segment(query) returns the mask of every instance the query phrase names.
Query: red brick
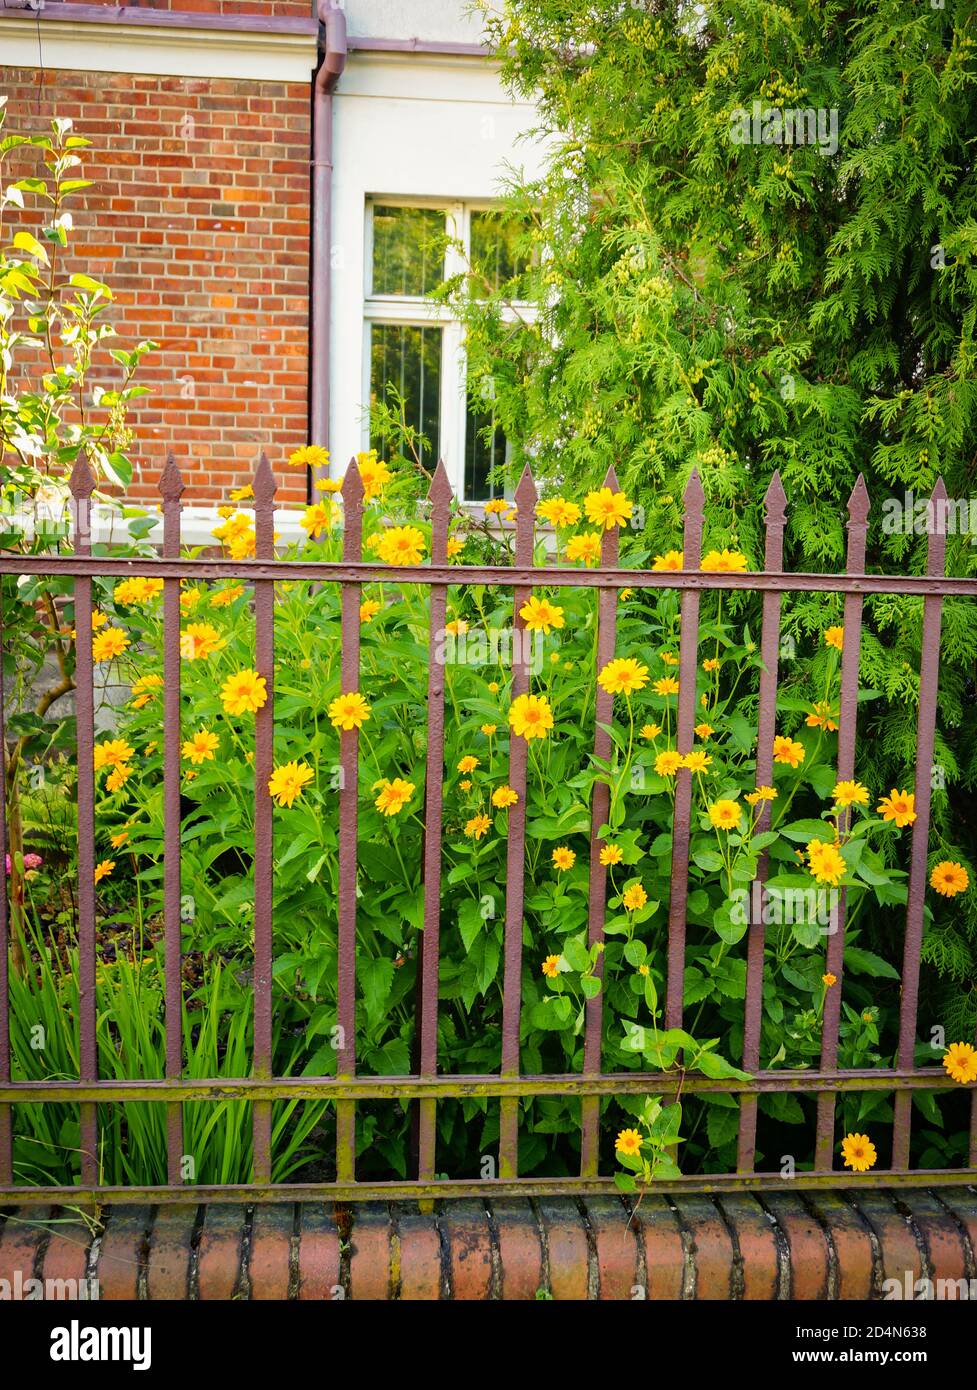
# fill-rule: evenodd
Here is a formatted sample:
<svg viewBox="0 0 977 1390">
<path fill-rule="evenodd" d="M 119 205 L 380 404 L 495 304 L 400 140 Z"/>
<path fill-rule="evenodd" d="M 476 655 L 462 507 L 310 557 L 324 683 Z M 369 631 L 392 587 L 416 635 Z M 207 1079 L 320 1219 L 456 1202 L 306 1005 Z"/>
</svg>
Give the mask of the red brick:
<svg viewBox="0 0 977 1390">
<path fill-rule="evenodd" d="M 199 1297 L 203 1300 L 230 1300 L 238 1287 L 245 1226 L 245 1207 L 232 1204 L 214 1204 L 206 1207 L 205 1220 L 199 1243 L 197 1264 Z"/>
<path fill-rule="evenodd" d="M 549 1290 L 555 1300 L 585 1300 L 588 1296 L 589 1282 L 590 1248 L 585 1225 L 575 1204 L 571 1202 L 543 1198 L 538 1204 L 545 1232 L 548 1255 Z"/>
<path fill-rule="evenodd" d="M 939 1195 L 941 1200 L 960 1224 L 968 1244 L 971 1263 L 971 1277 L 977 1277 L 977 1194 L 971 1189 L 959 1187 L 941 1189 Z"/>
<path fill-rule="evenodd" d="M 151 1233 L 147 1272 L 147 1292 L 150 1300 L 184 1300 L 188 1297 L 191 1239 L 195 1223 L 196 1209 L 193 1205 L 173 1205 L 159 1206 Z"/>
<path fill-rule="evenodd" d="M 677 1217 L 669 1204 L 662 1196 L 646 1195 L 637 1203 L 633 1223 L 640 1233 L 644 1243 L 647 1283 L 646 1298 L 660 1300 L 681 1299 L 684 1293 L 686 1264 L 685 1245 Z"/>
<path fill-rule="evenodd" d="M 151 1212 L 149 1207 L 113 1207 L 108 1210 L 105 1227 L 100 1242 L 96 1271 L 100 1300 L 133 1300 L 138 1298 L 140 1266 L 146 1235 L 151 1223 Z"/>
<path fill-rule="evenodd" d="M 452 1299 L 461 1301 L 484 1300 L 489 1298 L 492 1285 L 492 1243 L 488 1217 L 483 1204 L 475 1201 L 449 1201 L 444 1204 L 441 1220 L 447 1238 L 449 1261 L 449 1280 Z"/>
<path fill-rule="evenodd" d="M 59 1288 L 67 1287 L 77 1294 L 77 1288 L 87 1277 L 88 1252 L 92 1238 L 89 1228 L 80 1222 L 71 1222 L 64 1224 L 66 1213 L 62 1210 L 51 1230 L 51 1236 L 44 1254 L 41 1275 L 45 1282 L 45 1297 L 58 1297 Z M 47 1292 L 50 1284 L 53 1291 Z M 65 1285 L 61 1281 L 72 1281 Z"/>
<path fill-rule="evenodd" d="M 342 1297 L 339 1231 L 328 1208 L 319 1204 L 302 1204 L 300 1217 L 299 1270 L 299 1299 L 338 1301 Z"/>
<path fill-rule="evenodd" d="M 441 1287 L 441 1245 L 435 1217 L 431 1214 L 421 1214 L 415 1206 L 399 1206 L 396 1211 L 396 1239 L 399 1250 L 399 1298 L 410 1301 L 431 1301 L 440 1299 Z"/>
<path fill-rule="evenodd" d="M 777 1192 L 763 1195 L 764 1203 L 773 1214 L 788 1243 L 790 1266 L 790 1297 L 800 1300 L 826 1299 L 829 1291 L 829 1246 L 825 1233 L 797 1193 Z"/>
<path fill-rule="evenodd" d="M 359 1300 L 385 1300 L 391 1297 L 390 1257 L 391 1258 L 389 1217 L 385 1208 L 356 1203 L 352 1210 L 350 1274 L 350 1297 Z"/>
<path fill-rule="evenodd" d="M 691 1242 L 695 1269 L 695 1299 L 700 1300 L 725 1300 L 731 1298 L 733 1253 L 732 1241 L 716 1206 L 709 1198 L 690 1195 L 674 1199 L 679 1218 Z"/>
<path fill-rule="evenodd" d="M 968 1276 L 966 1253 L 960 1231 L 949 1212 L 926 1190 L 905 1189 L 896 1200 L 911 1213 L 912 1220 L 923 1241 L 928 1258 L 931 1278 L 960 1279 Z"/>
<path fill-rule="evenodd" d="M 504 1300 L 534 1299 L 543 1283 L 542 1250 L 535 1215 L 529 1202 L 523 1199 L 504 1199 L 490 1203 L 498 1242 L 501 1273 L 501 1295 Z"/>
<path fill-rule="evenodd" d="M 774 1300 L 777 1296 L 779 1281 L 778 1247 L 774 1227 L 767 1213 L 752 1195 L 731 1194 L 722 1198 L 719 1203 L 730 1227 L 734 1230 L 739 1250 L 739 1278 L 741 1282 L 741 1295 L 744 1300 Z"/>
<path fill-rule="evenodd" d="M 597 1253 L 598 1298 L 602 1300 L 632 1300 L 639 1282 L 637 1233 L 629 1219 L 630 1214 L 618 1197 L 587 1199 L 585 1206 Z"/>
<path fill-rule="evenodd" d="M 21 1287 L 34 1277 L 34 1272 L 39 1260 L 39 1252 L 48 1239 L 51 1227 L 47 1224 L 52 1214 L 48 1207 L 22 1208 L 10 1214 L 0 1225 L 0 1278 L 14 1286 L 19 1271 Z"/>
<path fill-rule="evenodd" d="M 252 1300 L 285 1300 L 289 1293 L 292 1238 L 294 1226 L 294 1209 L 291 1204 L 279 1205 L 258 1205 L 254 1212 L 249 1267 L 249 1278 Z"/>
<path fill-rule="evenodd" d="M 834 1296 L 841 1300 L 865 1301 L 872 1297 L 873 1279 L 873 1250 L 871 1237 L 867 1224 L 851 1205 L 836 1193 L 819 1191 L 806 1194 L 806 1199 L 825 1229 L 835 1253 L 836 1284 Z"/>
<path fill-rule="evenodd" d="M 908 1220 L 896 1210 L 890 1193 L 867 1190 L 851 1191 L 854 1202 L 875 1233 L 880 1247 L 883 1279 L 897 1279 L 902 1285 L 908 1272 L 913 1283 L 922 1276 L 922 1263 L 920 1251 Z"/>
</svg>

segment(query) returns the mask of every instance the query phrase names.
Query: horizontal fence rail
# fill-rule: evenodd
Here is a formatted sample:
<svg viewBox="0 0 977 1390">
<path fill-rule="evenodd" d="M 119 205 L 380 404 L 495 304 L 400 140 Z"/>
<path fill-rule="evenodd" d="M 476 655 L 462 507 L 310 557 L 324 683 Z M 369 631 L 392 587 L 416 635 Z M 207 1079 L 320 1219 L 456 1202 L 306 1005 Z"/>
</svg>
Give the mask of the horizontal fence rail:
<svg viewBox="0 0 977 1390">
<path fill-rule="evenodd" d="M 884 576 L 864 573 L 870 499 L 860 476 L 850 499 L 845 575 L 787 574 L 782 569 L 787 498 L 776 473 L 767 494 L 764 571 L 747 573 L 699 571 L 705 498 L 695 471 L 684 494 L 684 570 L 663 572 L 620 568 L 617 527 L 604 531 L 599 566 L 584 570 L 534 563 L 536 487 L 527 468 L 517 488 L 512 565 L 449 564 L 447 544 L 452 492 L 442 463 L 430 487 L 431 563 L 396 567 L 363 560 L 363 483 L 354 462 L 345 475 L 342 561 L 276 560 L 273 530 L 275 479 L 263 454 L 253 483 L 255 558 L 240 561 L 181 556 L 181 473 L 171 456 L 160 477 L 164 530 L 161 557 L 92 556 L 88 525 L 96 479 L 82 454 L 70 478 L 76 519 L 72 555 L 22 556 L 0 551 L 0 575 L 59 575 L 73 580 L 77 649 L 79 1077 L 28 1083 L 14 1079 L 9 1026 L 10 916 L 6 889 L 0 896 L 0 1202 L 341 1200 L 599 1193 L 614 1190 L 613 1178 L 599 1174 L 600 1099 L 614 1096 L 727 1094 L 739 1100 L 736 1172 L 682 1175 L 661 1185 L 679 1191 L 721 1192 L 757 1188 L 833 1186 L 837 1096 L 883 1091 L 894 1095 L 892 1166 L 858 1178 L 866 1184 L 972 1183 L 977 1162 L 977 1091 L 971 1109 L 969 1169 L 912 1169 L 909 1159 L 914 1094 L 948 1087 L 940 1067 L 914 1067 L 943 600 L 977 596 L 977 578 L 946 578 L 944 529 L 930 534 L 925 575 Z M 520 1023 L 526 860 L 527 741 L 511 736 L 507 784 L 519 795 L 510 815 L 506 863 L 501 1068 L 495 1075 L 441 1074 L 437 1056 L 445 724 L 445 670 L 434 655 L 445 622 L 448 587 L 475 584 L 512 591 L 513 630 L 525 626 L 519 611 L 536 587 L 571 587 L 597 590 L 596 674 L 615 655 L 618 591 L 674 589 L 681 601 L 677 750 L 687 755 L 693 740 L 701 594 L 745 590 L 762 594 L 756 785 L 772 783 L 782 596 L 808 592 L 844 595 L 837 778 L 855 778 L 862 603 L 867 594 L 915 595 L 924 599 L 914 820 L 912 828 L 897 1066 L 885 1068 L 838 1069 L 846 906 L 842 890 L 837 929 L 828 937 L 826 969 L 839 981 L 825 999 L 819 1066 L 798 1070 L 762 1070 L 760 1048 L 766 928 L 755 908 L 747 930 L 743 1062 L 748 1081 L 683 1072 L 602 1071 L 603 991 L 586 1001 L 581 1072 L 529 1076 L 521 1072 Z M 394 580 L 430 589 L 423 905 L 418 978 L 417 1047 L 412 1075 L 360 1075 L 356 1048 L 359 736 L 355 729 L 340 734 L 337 968 L 338 1068 L 334 1076 L 273 1075 L 273 817 L 267 783 L 273 768 L 276 581 L 338 584 L 341 594 L 342 690 L 359 689 L 361 588 L 366 583 Z M 253 1075 L 191 1080 L 184 1075 L 181 960 L 180 581 L 233 579 L 253 585 L 257 670 L 269 694 L 255 721 Z M 165 1078 L 107 1081 L 98 1077 L 95 982 L 96 960 L 94 726 L 92 580 L 136 575 L 163 579 Z M 206 1187 L 182 1180 L 183 1104 L 230 1101 L 252 1104 L 253 1181 Z M 113 1188 L 98 1182 L 99 1106 L 136 1102 L 166 1106 L 167 1185 Z M 54 1103 L 79 1105 L 81 1180 L 77 1187 L 30 1187 L 13 1181 L 13 1107 Z M 331 1102 L 336 1114 L 335 1182 L 272 1183 L 272 1106 L 282 1100 Z M 500 1106 L 499 1178 L 447 1179 L 437 1173 L 437 1102 L 468 1097 L 498 1099 Z M 579 1177 L 520 1177 L 518 1160 L 520 1102 L 566 1095 L 581 1099 Z M 403 1182 L 356 1180 L 357 1104 L 379 1100 L 416 1102 L 416 1177 Z M 791 1177 L 755 1169 L 758 1100 L 762 1095 L 810 1095 L 817 1103 L 814 1166 Z M 666 1027 L 682 1027 L 692 795 L 690 770 L 681 768 L 676 781 L 667 944 Z M 604 941 L 607 877 L 598 855 L 601 828 L 608 819 L 609 786 L 597 780 L 591 794 L 587 940 L 592 947 Z M 595 759 L 612 758 L 613 697 L 598 688 L 593 719 Z M 521 642 L 513 659 L 512 699 L 530 690 L 530 667 Z M 0 796 L 0 857 L 9 848 L 5 800 Z M 769 867 L 764 850 L 756 874 L 762 904 Z M 934 516 L 946 515 L 942 481 L 933 492 Z M 769 802 L 755 829 L 770 828 Z M 3 673 L 0 667 L 0 722 L 5 715 Z M 619 489 L 613 468 L 605 485 Z"/>
</svg>

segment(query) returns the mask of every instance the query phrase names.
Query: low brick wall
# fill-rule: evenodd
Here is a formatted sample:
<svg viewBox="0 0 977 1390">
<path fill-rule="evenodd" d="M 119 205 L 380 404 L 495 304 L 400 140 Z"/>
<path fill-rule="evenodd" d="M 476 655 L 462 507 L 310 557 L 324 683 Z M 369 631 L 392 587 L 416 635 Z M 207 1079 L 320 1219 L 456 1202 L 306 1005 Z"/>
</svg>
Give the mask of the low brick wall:
<svg viewBox="0 0 977 1390">
<path fill-rule="evenodd" d="M 885 1297 L 884 1281 L 977 1280 L 977 1188 L 939 1190 L 786 1192 L 758 1195 L 646 1197 L 638 1206 L 612 1197 L 574 1202 L 554 1199 L 440 1203 L 432 1215 L 409 1205 L 363 1204 L 341 1209 L 320 1205 L 112 1207 L 99 1234 L 54 1209 L 8 1209 L 0 1222 L 0 1277 L 16 1295 L 30 1279 L 41 1280 L 48 1297 L 59 1297 L 85 1280 L 97 1280 L 101 1299 L 362 1299 L 496 1299 L 871 1300 Z"/>
</svg>

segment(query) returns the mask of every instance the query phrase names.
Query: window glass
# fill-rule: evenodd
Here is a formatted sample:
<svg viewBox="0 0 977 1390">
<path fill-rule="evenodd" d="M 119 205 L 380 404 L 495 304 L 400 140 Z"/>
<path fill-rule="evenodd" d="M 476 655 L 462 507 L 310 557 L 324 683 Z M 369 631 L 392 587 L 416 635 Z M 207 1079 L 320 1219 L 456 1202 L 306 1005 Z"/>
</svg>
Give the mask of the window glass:
<svg viewBox="0 0 977 1390">
<path fill-rule="evenodd" d="M 394 207 L 375 205 L 373 211 L 372 294 L 377 295 L 423 296 L 431 293 L 443 279 L 443 238 L 445 231 L 445 214 L 437 209 Z"/>
<path fill-rule="evenodd" d="M 502 284 L 525 272 L 529 263 L 528 258 L 517 250 L 517 243 L 524 229 L 513 219 L 504 220 L 498 212 L 487 210 L 473 210 L 471 214 L 471 240 L 470 261 L 477 272 L 484 276 L 495 291 Z"/>
<path fill-rule="evenodd" d="M 442 330 L 438 327 L 391 324 L 373 324 L 371 330 L 371 362 L 370 381 L 371 403 L 389 401 L 387 387 L 392 384 L 404 399 L 406 423 L 423 434 L 428 442 L 421 452 L 425 465 L 433 465 L 439 456 L 440 428 Z M 389 456 L 392 443 L 375 438 L 372 442 L 384 458 Z"/>
<path fill-rule="evenodd" d="M 493 470 L 505 464 L 507 453 L 506 439 L 501 426 L 495 423 L 493 412 L 485 407 L 476 407 L 469 402 L 466 425 L 464 498 L 469 501 L 483 501 L 504 495 L 504 475 L 493 475 Z"/>
</svg>

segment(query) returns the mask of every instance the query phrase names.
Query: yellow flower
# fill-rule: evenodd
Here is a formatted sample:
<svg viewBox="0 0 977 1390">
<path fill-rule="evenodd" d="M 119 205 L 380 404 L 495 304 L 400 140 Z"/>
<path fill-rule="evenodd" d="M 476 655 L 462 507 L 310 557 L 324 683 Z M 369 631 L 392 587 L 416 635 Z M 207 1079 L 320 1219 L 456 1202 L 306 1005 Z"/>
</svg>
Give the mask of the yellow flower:
<svg viewBox="0 0 977 1390">
<path fill-rule="evenodd" d="M 331 702 L 328 708 L 328 715 L 334 727 L 348 732 L 361 727 L 370 716 L 370 707 L 360 692 L 343 692 Z"/>
<path fill-rule="evenodd" d="M 474 771 L 479 765 L 479 759 L 470 755 L 466 755 L 460 759 L 457 765 L 457 771 L 464 773 L 469 773 Z"/>
<path fill-rule="evenodd" d="M 406 806 L 413 796 L 416 789 L 415 784 L 400 778 L 395 778 L 391 780 L 383 780 L 375 786 L 380 788 L 379 793 L 375 800 L 375 807 L 388 817 L 397 814 Z"/>
<path fill-rule="evenodd" d="M 837 887 L 846 871 L 845 861 L 836 844 L 814 840 L 806 846 L 810 873 L 818 883 L 826 883 Z"/>
<path fill-rule="evenodd" d="M 111 660 L 121 655 L 129 645 L 129 640 L 127 636 L 121 629 L 109 627 L 95 635 L 92 641 L 92 657 L 95 662 Z"/>
<path fill-rule="evenodd" d="M 274 769 L 268 784 L 269 793 L 280 807 L 291 807 L 295 800 L 302 792 L 304 788 L 313 778 L 313 771 L 307 764 L 291 761 Z"/>
<path fill-rule="evenodd" d="M 621 603 L 627 602 L 633 595 L 635 589 L 627 587 L 619 591 L 618 600 Z"/>
<path fill-rule="evenodd" d="M 707 723 L 703 722 L 695 726 L 694 731 L 697 737 L 706 741 L 714 732 L 713 727 Z"/>
<path fill-rule="evenodd" d="M 222 687 L 221 696 L 224 709 L 228 714 L 237 715 L 256 712 L 267 702 L 267 688 L 265 678 L 260 676 L 252 669 L 244 669 L 227 678 Z"/>
<path fill-rule="evenodd" d="M 494 694 L 499 692 L 500 687 L 498 682 L 493 681 L 488 684 L 488 688 L 489 692 Z"/>
<path fill-rule="evenodd" d="M 369 501 L 381 494 L 384 487 L 391 480 L 392 474 L 386 464 L 376 456 L 375 450 L 368 453 L 360 453 L 357 457 L 357 463 L 364 490 L 364 500 Z"/>
<path fill-rule="evenodd" d="M 493 736 L 497 731 L 497 725 L 488 723 L 486 723 L 480 726 L 480 732 L 487 737 Z"/>
<path fill-rule="evenodd" d="M 661 734 L 661 726 L 653 723 L 645 723 L 639 731 L 640 737 L 650 741 L 655 739 Z"/>
<path fill-rule="evenodd" d="M 311 539 L 318 539 L 321 533 L 330 529 L 339 515 L 332 503 L 315 503 L 307 507 L 299 523 Z"/>
<path fill-rule="evenodd" d="M 707 808 L 710 821 L 715 828 L 726 830 L 732 830 L 739 826 L 742 813 L 740 805 L 737 801 L 729 799 L 720 799 Z"/>
<path fill-rule="evenodd" d="M 516 698 L 511 705 L 508 714 L 508 721 L 515 734 L 529 741 L 535 738 L 544 739 L 553 727 L 553 715 L 546 697 L 524 694 Z"/>
<path fill-rule="evenodd" d="M 775 762 L 789 765 L 795 769 L 804 759 L 805 753 L 802 743 L 785 736 L 776 736 L 773 745 L 773 757 Z"/>
<path fill-rule="evenodd" d="M 674 678 L 669 676 L 660 679 L 653 683 L 653 691 L 660 696 L 666 697 L 678 694 L 680 687 L 679 682 Z"/>
<path fill-rule="evenodd" d="M 671 651 L 664 651 L 659 654 L 661 662 L 668 666 L 675 666 L 679 664 L 678 658 Z"/>
<path fill-rule="evenodd" d="M 123 786 L 130 776 L 132 771 L 131 767 L 126 764 L 120 764 L 115 767 L 106 780 L 106 790 L 111 793 L 119 790 Z"/>
<path fill-rule="evenodd" d="M 657 755 L 655 761 L 655 772 L 659 775 L 668 777 L 675 776 L 679 768 L 683 766 L 683 758 L 676 750 L 665 750 Z"/>
<path fill-rule="evenodd" d="M 761 801 L 767 801 L 771 802 L 777 799 L 779 793 L 771 786 L 762 785 L 756 789 L 758 796 Z"/>
<path fill-rule="evenodd" d="M 377 549 L 380 559 L 385 563 L 398 566 L 416 565 L 421 563 L 425 543 L 422 533 L 415 526 L 392 527 L 385 532 Z"/>
<path fill-rule="evenodd" d="M 966 890 L 969 884 L 969 876 L 965 868 L 959 863 L 955 861 L 941 861 L 932 870 L 929 882 L 931 887 L 943 896 L 952 897 Z"/>
<path fill-rule="evenodd" d="M 335 494 L 341 492 L 342 486 L 342 479 L 336 479 L 319 477 L 313 481 L 313 486 L 315 490 L 323 493 Z"/>
<path fill-rule="evenodd" d="M 640 1154 L 643 1141 L 639 1132 L 631 1127 L 619 1132 L 615 1142 L 616 1151 L 623 1155 L 634 1157 Z"/>
<path fill-rule="evenodd" d="M 977 1051 L 970 1043 L 961 1042 L 950 1045 L 943 1057 L 942 1062 L 948 1074 L 954 1081 L 964 1084 L 974 1082 L 977 1078 Z"/>
<path fill-rule="evenodd" d="M 480 813 L 472 818 L 466 823 L 464 831 L 465 836 L 477 840 L 481 839 L 490 828 L 491 822 L 488 816 Z"/>
<path fill-rule="evenodd" d="M 711 764 L 712 758 L 701 750 L 693 749 L 684 757 L 684 766 L 694 773 L 701 773 L 706 771 Z"/>
<path fill-rule="evenodd" d="M 622 862 L 623 857 L 623 853 L 619 846 L 615 845 L 606 845 L 601 848 L 599 855 L 599 861 L 602 866 L 611 866 Z"/>
<path fill-rule="evenodd" d="M 209 602 L 211 607 L 219 608 L 228 606 L 242 596 L 245 591 L 243 584 L 238 583 L 223 588 L 212 593 Z"/>
<path fill-rule="evenodd" d="M 94 749 L 93 764 L 96 771 L 106 767 L 115 767 L 129 762 L 134 755 L 134 749 L 123 739 L 111 739 L 96 745 Z"/>
<path fill-rule="evenodd" d="M 588 568 L 600 561 L 601 555 L 601 538 L 599 533 L 585 532 L 571 537 L 567 543 L 565 554 L 568 561 L 583 561 Z"/>
<path fill-rule="evenodd" d="M 159 596 L 163 590 L 163 580 L 137 577 L 116 583 L 113 595 L 115 603 L 130 606 L 149 601 Z"/>
<path fill-rule="evenodd" d="M 132 686 L 132 694 L 134 698 L 131 702 L 132 706 L 137 709 L 142 708 L 154 698 L 154 691 L 164 686 L 163 677 L 157 674 L 149 674 L 138 679 Z"/>
<path fill-rule="evenodd" d="M 446 554 L 449 560 L 460 554 L 464 547 L 465 542 L 461 539 L 452 537 L 447 540 Z"/>
<path fill-rule="evenodd" d="M 241 502 L 254 498 L 253 486 L 250 484 L 246 484 L 241 487 L 230 492 L 230 497 L 233 502 Z"/>
<path fill-rule="evenodd" d="M 187 614 L 193 610 L 198 604 L 202 596 L 200 588 L 195 587 L 191 587 L 182 589 L 180 596 L 180 609 L 183 614 Z"/>
<path fill-rule="evenodd" d="M 182 756 L 197 766 L 208 760 L 214 760 L 215 752 L 219 745 L 219 739 L 217 735 L 204 729 L 200 729 L 191 740 L 185 741 L 182 748 Z"/>
<path fill-rule="evenodd" d="M 822 983 L 828 988 L 833 987 L 837 982 L 837 978 L 832 972 L 827 972 L 822 975 Z"/>
<path fill-rule="evenodd" d="M 498 808 L 508 808 L 518 802 L 518 794 L 515 790 L 508 786 L 502 786 L 493 791 L 491 799 L 492 804 Z"/>
<path fill-rule="evenodd" d="M 104 860 L 97 865 L 94 871 L 94 881 L 96 884 L 104 878 L 109 876 L 115 868 L 115 862 L 111 860 Z"/>
<path fill-rule="evenodd" d="M 379 601 L 367 599 L 362 602 L 360 606 L 359 615 L 361 624 L 369 623 L 381 610 L 382 605 Z"/>
<path fill-rule="evenodd" d="M 563 529 L 577 524 L 582 514 L 578 505 L 561 497 L 557 497 L 540 502 L 536 507 L 537 516 L 557 529 Z"/>
<path fill-rule="evenodd" d="M 495 498 L 485 502 L 483 508 L 484 514 L 489 515 L 500 515 L 508 511 L 510 505 L 507 500 Z"/>
<path fill-rule="evenodd" d="M 844 1166 L 849 1167 L 855 1172 L 865 1172 L 872 1168 L 877 1160 L 877 1153 L 874 1145 L 868 1136 L 850 1132 L 842 1141 L 841 1148 L 844 1160 Z"/>
<path fill-rule="evenodd" d="M 684 552 L 675 550 L 669 550 L 663 555 L 655 555 L 652 570 L 656 572 L 669 572 L 682 570 L 684 566 Z"/>
<path fill-rule="evenodd" d="M 468 626 L 467 622 L 461 619 L 455 619 L 445 624 L 445 634 L 457 637 L 468 632 Z"/>
<path fill-rule="evenodd" d="M 748 570 L 748 560 L 741 552 L 725 549 L 721 551 L 715 550 L 708 552 L 701 562 L 701 571 L 722 572 L 742 572 Z"/>
<path fill-rule="evenodd" d="M 470 790 L 472 786 L 472 783 L 470 779 L 462 779 L 459 783 L 460 790 L 466 791 Z"/>
<path fill-rule="evenodd" d="M 556 978 L 559 972 L 558 966 L 560 959 L 560 955 L 549 955 L 543 962 L 541 968 L 543 974 L 549 978 Z"/>
<path fill-rule="evenodd" d="M 717 659 L 711 658 L 703 661 L 702 666 L 703 670 L 710 673 L 720 670 L 721 662 Z"/>
<path fill-rule="evenodd" d="M 105 613 L 95 610 L 92 614 L 92 632 L 96 631 L 108 622 L 108 618 Z"/>
<path fill-rule="evenodd" d="M 586 495 L 584 505 L 586 516 L 591 523 L 609 529 L 615 526 L 622 526 L 632 515 L 632 505 L 623 492 L 614 493 L 606 486 Z"/>
<path fill-rule="evenodd" d="M 180 641 L 181 658 L 190 661 L 206 658 L 225 644 L 217 631 L 212 625 L 205 623 L 194 623 L 189 625 L 181 632 Z"/>
<path fill-rule="evenodd" d="M 893 788 L 888 797 L 882 798 L 877 808 L 877 812 L 881 815 L 886 822 L 894 822 L 898 829 L 913 824 L 916 818 L 914 806 L 914 794 Z"/>
<path fill-rule="evenodd" d="M 568 870 L 573 867 L 576 859 L 576 853 L 567 846 L 558 846 L 552 852 L 552 861 L 557 870 L 561 872 Z"/>
<path fill-rule="evenodd" d="M 248 529 L 240 532 L 231 539 L 228 544 L 229 553 L 232 559 L 237 560 L 245 559 L 254 555 L 256 546 L 256 533 L 254 527 L 249 527 Z"/>
<path fill-rule="evenodd" d="M 366 538 L 364 542 L 364 547 L 367 552 L 371 554 L 378 554 L 384 542 L 385 534 L 382 530 L 374 533 Z"/>
<path fill-rule="evenodd" d="M 291 454 L 287 461 L 289 466 L 296 467 L 304 467 L 313 469 L 329 467 L 329 451 L 318 445 L 307 445 L 298 449 Z"/>
<path fill-rule="evenodd" d="M 126 841 L 129 837 L 129 831 L 124 829 L 110 836 L 110 843 L 114 849 L 120 848 Z"/>
<path fill-rule="evenodd" d="M 598 682 L 605 691 L 612 694 L 622 693 L 628 695 L 643 688 L 647 683 L 649 674 L 648 667 L 633 658 L 616 658 L 608 663 L 599 674 L 597 678 Z"/>
<path fill-rule="evenodd" d="M 560 629 L 564 626 L 564 610 L 547 599 L 531 596 L 521 609 L 520 614 L 525 623 L 526 629 L 530 631 L 541 631 L 549 635 L 551 628 Z"/>
<path fill-rule="evenodd" d="M 832 794 L 834 802 L 843 809 L 853 805 L 867 805 L 869 801 L 869 793 L 867 788 L 862 784 L 856 781 L 838 781 L 835 786 Z"/>
<path fill-rule="evenodd" d="M 808 714 L 805 722 L 808 727 L 818 728 L 831 732 L 838 730 L 837 716 L 832 710 L 829 702 L 821 701 L 815 703 L 813 710 Z"/>
<path fill-rule="evenodd" d="M 639 883 L 627 889 L 622 896 L 622 903 L 626 910 L 630 912 L 642 908 L 647 902 L 647 895 L 642 885 Z"/>
<path fill-rule="evenodd" d="M 844 625 L 838 625 L 830 627 L 824 631 L 823 637 L 826 644 L 840 651 L 842 650 L 844 638 Z"/>
</svg>

